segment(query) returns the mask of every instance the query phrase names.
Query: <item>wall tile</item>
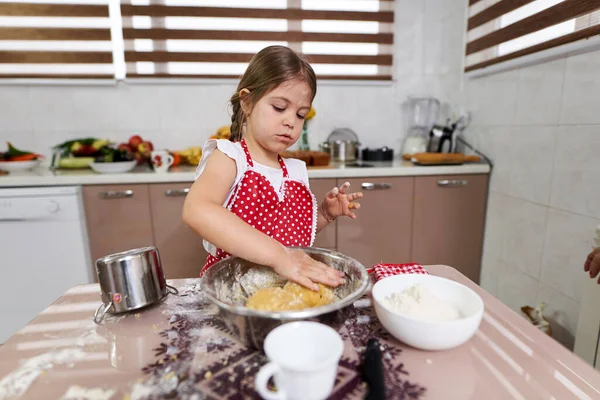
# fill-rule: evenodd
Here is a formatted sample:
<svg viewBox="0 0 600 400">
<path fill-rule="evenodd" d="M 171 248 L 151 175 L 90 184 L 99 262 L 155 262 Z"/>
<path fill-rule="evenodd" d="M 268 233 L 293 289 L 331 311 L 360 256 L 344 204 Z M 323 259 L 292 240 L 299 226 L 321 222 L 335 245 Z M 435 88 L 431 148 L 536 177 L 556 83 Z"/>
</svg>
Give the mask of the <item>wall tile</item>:
<svg viewBox="0 0 600 400">
<path fill-rule="evenodd" d="M 0 88 L 0 131 L 33 131 L 34 125 L 34 114 L 31 106 L 32 102 L 29 87 L 25 86 L 7 86 Z"/>
<path fill-rule="evenodd" d="M 498 289 L 497 298 L 520 315 L 520 308 L 525 305 L 534 305 L 537 298 L 538 280 L 524 273 L 520 270 L 509 266 L 503 263 L 499 263 L 497 267 L 498 283 Z"/>
<path fill-rule="evenodd" d="M 581 297 L 583 279 L 587 276 L 582 269 L 587 256 L 592 248 L 592 241 L 595 234 L 595 228 L 600 220 L 573 214 L 565 211 L 550 209 L 548 215 L 548 220 L 545 235 L 545 241 L 541 275 L 541 282 L 558 290 L 562 293 L 578 302 Z M 544 231 L 539 231 L 540 236 Z"/>
<path fill-rule="evenodd" d="M 563 78 L 566 65 L 566 58 L 554 61 L 521 69 L 519 76 L 519 83 L 516 114 L 516 123 L 520 125 L 549 125 L 559 123 L 562 96 Z"/>
<path fill-rule="evenodd" d="M 598 72 L 600 69 L 600 51 L 592 52 L 574 56 L 568 58 L 566 64 L 565 78 L 560 119 L 561 124 L 600 124 L 600 114 L 598 110 L 600 107 L 600 76 Z"/>
<path fill-rule="evenodd" d="M 596 184 L 598 180 L 598 171 L 600 171 L 600 158 L 597 153 L 600 148 L 600 126 L 585 126 L 581 127 L 562 127 L 557 138 L 557 149 L 554 167 L 554 173 L 552 186 L 551 205 L 554 207 L 594 217 L 600 219 L 600 185 Z"/>
<path fill-rule="evenodd" d="M 549 204 L 552 183 L 553 161 L 555 149 L 555 143 L 559 128 L 553 127 L 519 127 L 512 132 L 512 139 L 515 143 L 511 163 L 510 179 L 508 193 L 512 196 L 543 204 Z"/>
<path fill-rule="evenodd" d="M 549 207 L 536 204 L 516 198 L 508 197 L 505 203 L 506 207 L 503 211 L 505 220 L 504 225 L 504 239 L 502 247 L 502 259 L 506 264 L 519 269 L 534 278 L 538 279 L 540 271 L 542 257 L 544 246 L 544 232 L 546 228 L 546 221 Z"/>
</svg>

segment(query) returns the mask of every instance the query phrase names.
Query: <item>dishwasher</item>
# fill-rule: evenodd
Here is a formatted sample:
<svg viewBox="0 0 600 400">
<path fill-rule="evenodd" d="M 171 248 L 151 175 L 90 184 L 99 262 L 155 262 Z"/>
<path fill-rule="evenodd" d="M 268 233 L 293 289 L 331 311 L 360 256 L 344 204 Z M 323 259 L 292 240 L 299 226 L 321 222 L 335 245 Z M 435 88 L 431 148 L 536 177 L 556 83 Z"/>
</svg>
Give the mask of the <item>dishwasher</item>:
<svg viewBox="0 0 600 400">
<path fill-rule="evenodd" d="M 4 342 L 63 294 L 67 290 L 76 285 L 94 282 L 94 272 L 90 257 L 81 192 L 81 187 L 58 187 L 12 188 L 0 189 L 0 264 L 2 268 L 2 289 L 0 293 L 0 343 Z"/>
</svg>

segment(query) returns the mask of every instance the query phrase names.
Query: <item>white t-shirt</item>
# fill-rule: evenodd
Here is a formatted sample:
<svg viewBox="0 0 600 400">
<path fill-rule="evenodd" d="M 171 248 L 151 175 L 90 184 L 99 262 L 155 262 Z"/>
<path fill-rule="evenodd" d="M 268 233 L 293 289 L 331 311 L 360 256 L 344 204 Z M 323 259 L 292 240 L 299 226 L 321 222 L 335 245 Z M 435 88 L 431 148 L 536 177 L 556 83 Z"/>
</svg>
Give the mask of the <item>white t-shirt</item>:
<svg viewBox="0 0 600 400">
<path fill-rule="evenodd" d="M 222 206 L 226 207 L 233 193 L 235 188 L 241 180 L 249 167 L 245 153 L 240 142 L 232 142 L 226 139 L 211 139 L 206 142 L 203 148 L 202 157 L 196 171 L 195 180 L 201 175 L 205 168 L 209 156 L 217 149 L 235 161 L 237 170 L 235 179 Z M 280 189 L 283 182 L 283 169 L 270 167 L 259 163 L 253 160 L 254 165 L 253 170 L 265 176 L 277 193 L 281 196 L 282 192 Z M 306 165 L 304 161 L 296 159 L 286 158 L 284 162 L 288 171 L 289 179 L 302 182 L 309 188 L 309 183 Z M 203 243 L 206 250 L 212 255 L 216 255 L 216 247 L 204 239 Z"/>
</svg>

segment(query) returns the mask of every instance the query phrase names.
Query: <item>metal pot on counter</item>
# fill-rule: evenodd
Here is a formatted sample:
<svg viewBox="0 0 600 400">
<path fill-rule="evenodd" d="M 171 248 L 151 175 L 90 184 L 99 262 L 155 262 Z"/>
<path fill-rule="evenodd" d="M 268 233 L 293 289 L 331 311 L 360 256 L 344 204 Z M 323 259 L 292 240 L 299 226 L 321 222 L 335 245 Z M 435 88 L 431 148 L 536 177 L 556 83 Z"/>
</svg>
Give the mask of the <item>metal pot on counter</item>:
<svg viewBox="0 0 600 400">
<path fill-rule="evenodd" d="M 329 136 L 325 142 L 320 145 L 321 150 L 329 153 L 332 161 L 335 162 L 352 162 L 358 160 L 358 155 L 360 143 L 355 132 L 348 128 L 341 128 L 339 129 L 335 129 Z"/>
<path fill-rule="evenodd" d="M 243 344 L 262 350 L 264 340 L 269 332 L 278 326 L 288 322 L 300 320 L 312 320 L 324 323 L 338 329 L 345 319 L 343 309 L 362 297 L 369 285 L 369 276 L 364 266 L 354 259 L 337 252 L 320 248 L 294 247 L 295 250 L 303 251 L 316 260 L 344 272 L 345 283 L 333 289 L 337 300 L 330 304 L 323 306 L 294 311 L 273 312 L 253 310 L 245 306 L 248 298 L 257 290 L 267 287 L 271 287 L 279 283 L 283 286 L 284 282 L 276 282 L 280 277 L 270 268 L 254 264 L 243 259 L 231 257 L 215 263 L 204 275 L 201 282 L 202 292 L 219 307 L 221 315 L 228 328 Z"/>
<path fill-rule="evenodd" d="M 163 271 L 158 250 L 154 245 L 130 250 L 106 256 L 96 261 L 96 269 L 100 286 L 102 303 L 96 311 L 93 322 L 100 324 L 107 312 L 116 314 L 136 310 L 153 304 L 161 300 L 170 293 L 178 294 L 177 289 L 166 284 L 166 280 Z"/>
</svg>

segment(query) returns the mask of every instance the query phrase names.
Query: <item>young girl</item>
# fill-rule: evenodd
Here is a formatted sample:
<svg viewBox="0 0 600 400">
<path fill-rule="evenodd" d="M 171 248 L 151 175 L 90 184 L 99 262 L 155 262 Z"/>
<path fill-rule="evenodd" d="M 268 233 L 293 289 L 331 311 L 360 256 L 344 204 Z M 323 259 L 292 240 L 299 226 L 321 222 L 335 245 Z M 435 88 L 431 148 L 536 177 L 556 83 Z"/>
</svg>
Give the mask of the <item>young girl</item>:
<svg viewBox="0 0 600 400">
<path fill-rule="evenodd" d="M 339 216 L 357 217 L 351 210 L 361 207 L 354 201 L 362 197 L 362 193 L 347 193 L 349 183 L 331 190 L 319 206 L 308 186 L 308 177 L 305 163 L 295 159 L 283 159 L 278 155 L 298 141 L 305 116 L 309 111 L 316 92 L 316 78 L 312 67 L 298 54 L 285 46 L 271 46 L 262 50 L 253 57 L 234 94 L 230 99 L 233 109 L 230 140 L 208 140 L 203 149 L 203 156 L 196 173 L 196 180 L 186 198 L 183 210 L 183 221 L 205 239 L 204 245 L 209 254 L 200 276 L 217 261 L 235 255 L 255 263 L 272 267 L 279 274 L 288 279 L 317 291 L 316 281 L 334 287 L 342 283 L 342 273 L 314 260 L 304 252 L 290 250 L 287 246 L 312 246 L 316 234 Z"/>
</svg>

